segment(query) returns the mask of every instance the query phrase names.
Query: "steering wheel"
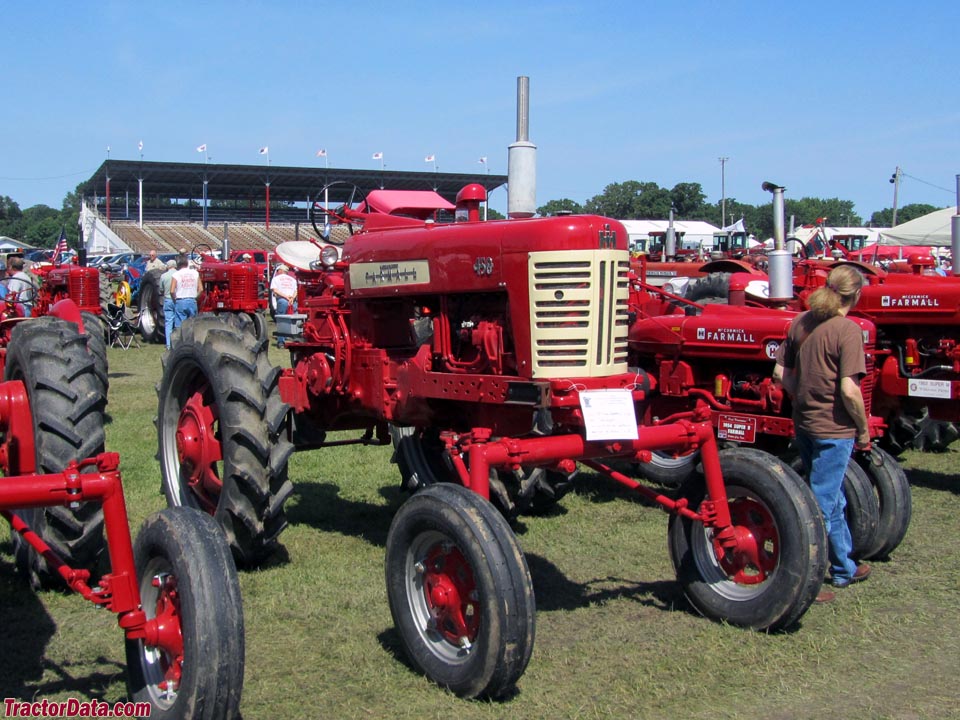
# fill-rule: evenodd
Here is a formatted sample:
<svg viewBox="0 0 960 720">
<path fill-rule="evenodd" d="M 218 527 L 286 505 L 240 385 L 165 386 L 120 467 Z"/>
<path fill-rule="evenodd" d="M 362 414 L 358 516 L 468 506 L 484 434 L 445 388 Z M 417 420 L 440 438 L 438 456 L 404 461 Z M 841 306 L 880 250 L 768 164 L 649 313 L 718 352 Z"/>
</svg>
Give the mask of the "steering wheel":
<svg viewBox="0 0 960 720">
<path fill-rule="evenodd" d="M 318 236 L 328 243 L 340 246 L 344 244 L 346 238 L 335 238 L 329 231 L 329 225 L 347 225 L 349 236 L 354 234 L 353 222 L 346 215 L 347 211 L 356 203 L 361 204 L 366 202 L 366 193 L 356 184 L 345 181 L 335 181 L 322 187 L 316 195 L 309 209 L 309 218 L 314 229 Z M 331 188 L 347 187 L 350 193 L 346 202 L 333 209 L 324 208 L 320 203 L 320 198 L 324 197 Z"/>
<path fill-rule="evenodd" d="M 190 256 L 187 257 L 190 261 L 192 257 L 199 256 L 202 262 L 203 257 L 208 257 L 212 260 L 217 259 L 214 251 L 210 245 L 206 243 L 197 243 L 192 249 Z"/>
</svg>

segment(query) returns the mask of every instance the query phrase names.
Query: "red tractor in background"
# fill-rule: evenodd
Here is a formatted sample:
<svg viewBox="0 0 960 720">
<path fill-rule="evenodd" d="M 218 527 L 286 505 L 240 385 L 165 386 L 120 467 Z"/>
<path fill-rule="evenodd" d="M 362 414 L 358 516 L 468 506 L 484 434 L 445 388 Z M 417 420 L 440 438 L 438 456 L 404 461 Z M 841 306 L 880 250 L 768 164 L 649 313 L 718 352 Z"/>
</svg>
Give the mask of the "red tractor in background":
<svg viewBox="0 0 960 720">
<path fill-rule="evenodd" d="M 218 258 L 210 246 L 201 244 L 194 247 L 190 257 L 200 257 L 199 271 L 203 289 L 198 300 L 198 313 L 234 313 L 247 315 L 252 323 L 258 337 L 265 337 L 267 333 L 264 313 L 268 305 L 262 268 L 258 264 L 237 259 L 225 261 Z M 141 335 L 146 342 L 161 343 L 165 342 L 165 315 L 160 284 L 161 269 L 147 272 L 141 281 L 139 299 Z"/>
<path fill-rule="evenodd" d="M 464 696 L 500 696 L 522 676 L 533 649 L 535 609 L 529 570 L 507 517 L 548 507 L 568 488 L 578 463 L 634 490 L 669 512 L 668 549 L 680 583 L 693 608 L 710 618 L 767 630 L 790 626 L 806 611 L 819 590 L 827 565 L 825 535 L 814 497 L 797 474 L 780 460 L 751 448 L 719 452 L 705 401 L 654 426 L 641 422 L 659 377 L 628 365 L 629 256 L 625 228 L 598 215 L 481 222 L 479 208 L 486 190 L 473 184 L 459 193 L 452 223 L 436 222 L 437 212 L 381 212 L 356 188 L 329 187 L 315 195 L 344 203 L 336 210 L 312 207 L 321 243 L 278 247 L 279 258 L 297 269 L 300 315 L 284 318 L 291 367 L 282 369 L 269 364 L 266 338 L 256 339 L 250 320 L 242 315 L 201 315 L 184 323 L 174 348 L 164 356 L 157 422 L 160 464 L 168 502 L 202 509 L 216 517 L 239 562 L 257 563 L 273 552 L 286 523 L 283 507 L 293 488 L 286 472 L 291 452 L 353 443 L 394 445 L 403 488 L 413 494 L 396 512 L 386 544 L 386 582 L 391 611 L 410 660 L 430 678 Z M 688 452 L 699 449 L 703 469 L 672 498 L 610 468 L 610 460 L 644 461 L 655 451 Z M 328 432 L 357 431 L 356 439 L 328 439 Z"/>
<path fill-rule="evenodd" d="M 635 286 L 632 307 L 637 316 L 630 329 L 631 364 L 658 372 L 657 389 L 646 406 L 646 424 L 666 422 L 702 402 L 707 404 L 721 446 L 757 447 L 785 459 L 796 455 L 790 444 L 794 434 L 789 397 L 771 379 L 776 354 L 796 313 L 782 310 L 692 303 L 645 284 L 640 276 Z M 886 557 L 899 545 L 906 533 L 912 512 L 910 488 L 903 470 L 892 456 L 876 447 L 870 454 L 856 454 L 848 465 L 845 482 L 848 513 L 856 559 Z M 636 468 L 644 477 L 666 484 L 679 484 L 694 472 L 699 458 L 695 452 L 685 454 L 658 452 Z M 868 373 L 861 386 L 874 440 L 881 439 L 887 424 L 870 409 L 874 395 L 877 330 L 871 320 L 852 318 L 862 327 Z"/>
<path fill-rule="evenodd" d="M 239 710 L 244 664 L 243 617 L 236 572 L 219 528 L 203 513 L 171 507 L 146 519 L 136 543 L 132 543 L 116 453 L 104 452 L 106 392 L 91 341 L 95 333 L 82 333 L 76 321 L 81 311 L 67 298 L 49 306 L 50 316 L 3 320 L 4 347 L 0 351 L 4 379 L 0 388 L 0 513 L 13 527 L 15 563 L 34 586 L 67 586 L 94 604 L 114 612 L 125 635 L 129 694 L 137 716 L 180 718 L 234 718 Z M 100 703 L 92 714 L 108 714 L 107 703 Z M 103 547 L 109 556 L 109 567 L 104 571 Z"/>
</svg>

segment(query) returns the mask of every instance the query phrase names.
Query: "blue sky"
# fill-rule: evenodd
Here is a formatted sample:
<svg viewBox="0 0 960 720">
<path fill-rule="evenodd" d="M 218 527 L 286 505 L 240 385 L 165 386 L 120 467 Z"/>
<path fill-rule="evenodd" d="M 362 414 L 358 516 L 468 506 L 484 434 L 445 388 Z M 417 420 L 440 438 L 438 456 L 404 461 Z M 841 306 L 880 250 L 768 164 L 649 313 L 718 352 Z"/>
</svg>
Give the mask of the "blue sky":
<svg viewBox="0 0 960 720">
<path fill-rule="evenodd" d="M 565 197 L 582 202 L 615 181 L 653 181 L 668 188 L 679 182 L 700 182 L 710 202 L 721 199 L 720 156 L 726 156 L 726 196 L 754 205 L 769 200 L 760 187 L 765 179 L 787 186 L 787 197 L 850 198 L 862 216 L 892 205 L 891 173 L 898 164 L 905 172 L 898 203 L 954 204 L 960 163 L 960 99 L 956 42 L 960 5 L 956 0 L 913 3 L 565 2 L 402 3 L 392 2 L 55 2 L 8 2 L 4 9 L 4 104 L 0 112 L 0 190 L 25 208 L 38 203 L 59 207 L 65 194 L 91 175 L 106 157 L 136 160 L 141 139 L 145 160 L 202 162 L 195 148 L 205 142 L 212 162 L 262 164 L 259 147 L 269 146 L 271 165 L 321 165 L 315 151 L 326 148 L 331 167 L 378 168 L 371 154 L 382 151 L 388 170 L 431 170 L 423 157 L 433 154 L 441 172 L 477 172 L 479 156 L 487 156 L 492 173 L 507 173 L 507 147 L 516 137 L 516 76 L 530 76 L 530 138 L 538 147 L 537 204 Z M 497 190 L 490 204 L 504 211 L 505 192 Z"/>
</svg>

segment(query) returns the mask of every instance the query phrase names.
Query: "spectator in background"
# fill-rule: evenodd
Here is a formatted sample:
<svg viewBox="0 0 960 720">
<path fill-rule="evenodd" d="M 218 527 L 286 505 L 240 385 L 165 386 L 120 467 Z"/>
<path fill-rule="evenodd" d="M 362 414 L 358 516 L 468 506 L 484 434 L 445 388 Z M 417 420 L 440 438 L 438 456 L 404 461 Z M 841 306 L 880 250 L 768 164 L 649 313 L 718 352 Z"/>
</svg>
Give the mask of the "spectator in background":
<svg viewBox="0 0 960 720">
<path fill-rule="evenodd" d="M 177 261 L 177 268 L 171 280 L 171 294 L 174 299 L 174 329 L 180 327 L 185 320 L 197 314 L 197 298 L 202 289 L 198 270 L 189 265 L 186 255 L 179 255 Z"/>
<path fill-rule="evenodd" d="M 167 262 L 165 271 L 160 278 L 160 288 L 162 293 L 165 327 L 166 348 L 170 350 L 176 313 L 174 299 L 171 292 L 173 277 L 177 269 L 177 262 L 172 259 Z"/>
<path fill-rule="evenodd" d="M 275 304 L 276 314 L 281 315 L 297 312 L 297 302 L 298 284 L 296 278 L 288 272 L 287 266 L 283 264 L 278 264 L 273 278 L 270 285 L 270 292 Z M 282 349 L 285 345 L 285 340 L 281 335 L 278 339 L 277 345 Z"/>
<path fill-rule="evenodd" d="M 16 293 L 16 301 L 22 305 L 25 317 L 30 317 L 35 299 L 36 287 L 31 277 L 24 270 L 25 263 L 23 257 L 14 257 L 9 260 L 7 273 L 11 276 L 7 284 L 8 293 Z"/>
<path fill-rule="evenodd" d="M 154 270 L 165 270 L 165 264 L 157 256 L 157 251 L 154 249 L 149 251 L 148 259 L 146 263 L 145 270 L 147 272 Z"/>
</svg>

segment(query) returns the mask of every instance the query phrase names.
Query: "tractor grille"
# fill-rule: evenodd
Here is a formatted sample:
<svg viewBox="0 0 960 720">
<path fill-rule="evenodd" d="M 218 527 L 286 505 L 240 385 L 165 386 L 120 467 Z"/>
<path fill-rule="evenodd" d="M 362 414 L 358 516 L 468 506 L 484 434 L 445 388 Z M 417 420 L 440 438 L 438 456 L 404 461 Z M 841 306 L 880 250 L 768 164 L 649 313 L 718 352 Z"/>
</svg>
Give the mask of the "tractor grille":
<svg viewBox="0 0 960 720">
<path fill-rule="evenodd" d="M 628 279 L 629 261 L 626 251 L 607 249 L 529 253 L 531 343 L 534 377 L 598 377 L 627 371 L 628 305 Z"/>
<path fill-rule="evenodd" d="M 68 276 L 68 287 L 69 297 L 79 306 L 83 308 L 100 308 L 100 273 L 94 268 L 76 268 Z"/>
<path fill-rule="evenodd" d="M 259 273 L 250 272 L 249 267 L 243 266 L 238 269 L 231 269 L 229 273 L 229 287 L 231 300 L 236 303 L 243 302 L 254 303 L 258 300 L 260 277 Z"/>
<path fill-rule="evenodd" d="M 860 388 L 864 403 L 867 416 L 869 417 L 871 413 L 872 403 L 872 397 L 875 384 L 874 367 L 875 363 L 873 354 L 868 354 L 865 359 L 866 363 L 866 373 L 861 381 Z"/>
</svg>

